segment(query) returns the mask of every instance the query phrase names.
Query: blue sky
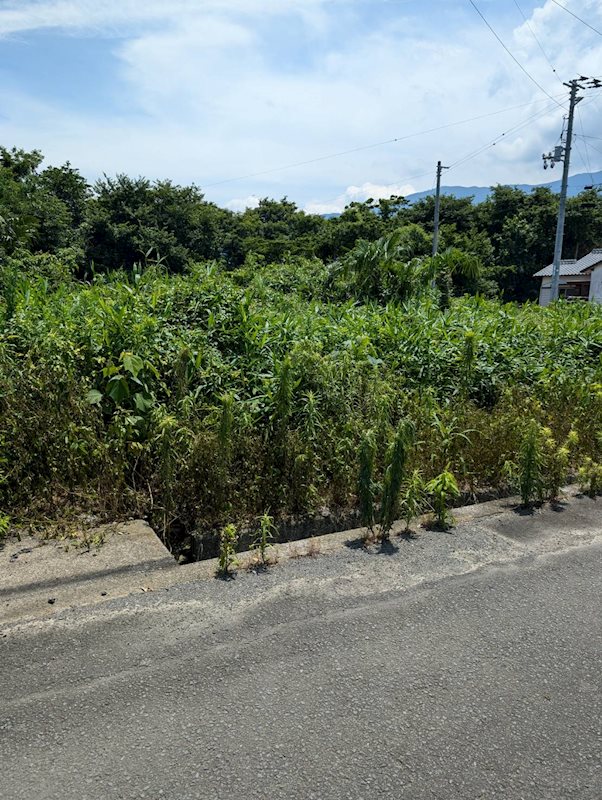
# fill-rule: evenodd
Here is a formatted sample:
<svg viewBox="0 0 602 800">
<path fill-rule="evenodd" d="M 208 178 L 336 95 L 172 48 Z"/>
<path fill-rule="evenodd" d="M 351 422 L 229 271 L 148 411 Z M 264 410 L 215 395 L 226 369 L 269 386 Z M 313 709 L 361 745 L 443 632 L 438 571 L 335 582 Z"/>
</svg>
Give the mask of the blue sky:
<svg viewBox="0 0 602 800">
<path fill-rule="evenodd" d="M 239 209 L 263 196 L 288 197 L 307 209 L 322 212 L 339 210 L 349 201 L 431 188 L 436 160 L 456 165 L 445 177 L 446 184 L 485 185 L 497 182 L 542 182 L 541 153 L 556 144 L 562 125 L 563 81 L 582 74 L 602 76 L 602 38 L 549 0 L 474 0 L 490 23 L 544 92 L 519 69 L 466 0 L 137 0 L 0 0 L 0 141 L 7 146 L 41 149 L 50 164 L 70 161 L 90 179 L 118 172 L 199 184 L 210 200 Z M 590 93 L 580 105 L 577 133 L 602 137 L 602 90 Z M 572 172 L 602 169 L 602 140 L 578 138 Z M 602 31 L 602 4 L 597 0 L 563 0 L 564 5 Z M 278 167 L 409 135 L 405 140 L 286 169 Z M 484 118 L 415 137 L 421 131 L 479 116 Z M 468 159 L 462 159 L 506 132 L 497 144 Z"/>
</svg>

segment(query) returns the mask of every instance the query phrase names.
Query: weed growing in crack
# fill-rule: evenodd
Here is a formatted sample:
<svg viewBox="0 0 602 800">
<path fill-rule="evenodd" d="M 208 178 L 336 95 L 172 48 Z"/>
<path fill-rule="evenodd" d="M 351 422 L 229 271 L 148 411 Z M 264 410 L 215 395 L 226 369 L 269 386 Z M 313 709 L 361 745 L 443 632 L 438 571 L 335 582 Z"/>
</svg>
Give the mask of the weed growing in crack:
<svg viewBox="0 0 602 800">
<path fill-rule="evenodd" d="M 404 419 L 398 427 L 396 434 L 388 453 L 379 518 L 380 527 L 379 538 L 383 541 L 388 540 L 392 526 L 397 517 L 399 509 L 399 496 L 410 451 L 414 438 L 414 429 L 412 424 Z"/>
<path fill-rule="evenodd" d="M 220 548 L 219 552 L 217 577 L 227 578 L 231 574 L 233 569 L 238 565 L 238 561 L 236 557 L 236 545 L 238 541 L 238 536 L 236 527 L 232 524 L 228 524 L 222 530 L 220 536 Z"/>
<path fill-rule="evenodd" d="M 274 540 L 277 533 L 277 529 L 274 523 L 274 519 L 268 513 L 264 513 L 260 519 L 260 525 L 258 533 L 251 546 L 252 549 L 257 551 L 260 561 L 260 565 L 265 568 L 269 564 L 268 551 L 272 546 L 270 543 Z"/>
<path fill-rule="evenodd" d="M 535 497 L 542 499 L 543 489 L 542 473 L 544 461 L 542 428 L 536 420 L 531 418 L 520 444 L 518 465 L 519 485 L 523 508 L 529 506 Z"/>
<path fill-rule="evenodd" d="M 443 530 L 448 530 L 454 522 L 450 509 L 453 503 L 460 495 L 460 491 L 455 478 L 448 468 L 446 469 L 427 484 L 425 490 L 431 499 L 437 526 Z"/>
</svg>

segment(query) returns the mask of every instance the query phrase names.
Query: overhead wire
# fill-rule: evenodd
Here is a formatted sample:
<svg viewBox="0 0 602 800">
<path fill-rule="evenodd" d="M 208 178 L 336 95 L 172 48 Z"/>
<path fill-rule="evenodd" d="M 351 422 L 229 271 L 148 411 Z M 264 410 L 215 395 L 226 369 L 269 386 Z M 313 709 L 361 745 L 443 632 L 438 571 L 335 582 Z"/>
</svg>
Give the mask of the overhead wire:
<svg viewBox="0 0 602 800">
<path fill-rule="evenodd" d="M 505 138 L 511 133 L 516 132 L 529 125 L 533 120 L 541 117 L 548 113 L 556 107 L 549 103 L 545 108 L 532 115 L 503 132 L 493 140 L 481 146 L 475 150 L 460 158 L 445 168 L 449 171 L 457 167 L 466 163 L 497 144 Z M 392 186 L 401 183 L 406 183 L 419 177 L 432 174 L 430 170 L 419 175 L 399 179 L 393 183 L 389 184 L 385 184 L 385 186 Z"/>
<path fill-rule="evenodd" d="M 455 161 L 446 169 L 451 170 L 466 163 L 481 154 L 494 147 L 511 133 L 515 133 L 523 128 L 527 127 L 533 120 L 543 117 L 556 107 L 549 103 L 546 107 L 528 117 L 502 133 L 490 142 L 481 146 Z M 385 184 L 385 186 L 393 186 L 400 183 L 405 183 L 425 175 L 431 175 L 431 170 L 422 174 L 400 179 L 389 184 Z M 585 100 L 584 105 L 588 105 L 594 101 L 594 96 Z M 593 175 L 591 171 L 591 167 L 588 169 L 584 162 L 585 168 L 589 173 L 593 180 Z M 590 147 L 600 153 L 602 153 L 602 151 L 590 144 Z M 589 137 L 587 138 L 600 139 L 602 142 L 602 137 Z M 583 155 L 578 147 L 580 156 L 583 161 Z M 575 137 L 580 134 L 574 134 Z"/>
<path fill-rule="evenodd" d="M 590 161 L 588 149 L 588 145 L 587 141 L 583 138 L 583 142 L 585 153 L 585 158 L 583 155 L 577 141 L 574 143 L 577 145 L 577 149 L 585 167 L 590 176 L 591 181 L 593 184 L 593 174 Z M 578 122 L 583 136 L 584 132 L 583 122 L 579 107 L 577 106 L 576 110 L 577 112 Z"/>
<path fill-rule="evenodd" d="M 532 121 L 543 116 L 553 110 L 555 106 L 549 103 L 547 107 L 539 111 L 517 124 L 502 133 L 493 140 L 460 158 L 446 168 L 449 171 L 468 162 L 482 153 L 495 146 L 510 134 L 518 131 L 528 126 Z M 408 182 L 422 176 L 431 174 L 431 170 L 420 175 L 400 179 L 391 184 L 385 184 L 385 186 L 391 186 L 396 184 Z M 597 151 L 602 153 L 602 150 Z"/>
<path fill-rule="evenodd" d="M 493 35 L 507 53 L 521 70 L 537 88 L 558 105 L 564 108 L 566 107 L 557 101 L 530 73 L 513 54 L 500 37 L 473 0 L 468 0 L 476 12 Z"/>
<path fill-rule="evenodd" d="M 530 124 L 534 120 L 548 114 L 555 107 L 549 103 L 547 107 L 530 116 L 525 120 L 513 126 L 499 135 L 493 140 L 457 160 L 450 165 L 449 169 L 455 168 L 471 160 L 478 155 L 496 145 L 510 134 L 516 132 Z"/>
<path fill-rule="evenodd" d="M 355 153 L 395 143 L 482 119 L 534 104 L 530 102 L 500 110 L 401 136 L 301 161 L 291 163 L 202 185 L 208 188 L 228 183 L 274 173 L 280 171 L 321 162 L 325 160 Z M 557 106 L 566 110 L 566 106 L 557 99 L 565 95 L 554 97 L 533 77 L 508 48 L 473 0 L 469 0 L 475 11 L 499 43 L 530 81 Z M 552 110 L 553 106 L 548 107 L 532 115 L 524 121 L 510 128 L 488 143 L 467 154 L 450 165 L 449 169 L 456 168 L 497 144 L 510 134 L 519 130 L 529 124 L 532 120 L 540 117 Z M 550 59 L 524 13 L 518 2 L 514 0 L 516 6 L 557 79 L 563 83 Z M 416 179 L 430 173 L 431 169 L 426 172 L 397 180 L 385 186 L 391 186 Z M 591 175 L 591 165 L 586 151 L 586 159 L 578 148 L 585 167 Z M 582 20 L 559 3 L 555 3 L 578 19 Z M 584 126 L 579 116 L 582 132 Z"/>
<path fill-rule="evenodd" d="M 590 144 L 589 147 L 593 150 L 594 150 L 599 153 L 602 154 L 602 150 Z"/>
<path fill-rule="evenodd" d="M 297 167 L 304 166 L 347 155 L 372 149 L 422 136 L 472 122 L 495 116 L 510 111 L 545 102 L 543 99 L 521 104 L 465 119 L 448 123 L 428 129 L 381 141 L 341 151 L 287 164 L 208 183 L 201 183 L 204 189 L 242 180 L 258 177 Z"/>
<path fill-rule="evenodd" d="M 568 8 L 556 0 L 551 0 L 554 4 L 565 11 L 579 21 L 596 33 L 602 37 L 602 32 L 580 17 Z"/>
<path fill-rule="evenodd" d="M 521 15 L 530 32 L 537 44 L 546 61 L 547 61 L 554 74 L 559 81 L 563 83 L 554 66 L 554 65 L 548 56 L 539 39 L 535 33 L 527 17 L 523 11 L 517 0 L 513 0 L 514 3 Z"/>
</svg>

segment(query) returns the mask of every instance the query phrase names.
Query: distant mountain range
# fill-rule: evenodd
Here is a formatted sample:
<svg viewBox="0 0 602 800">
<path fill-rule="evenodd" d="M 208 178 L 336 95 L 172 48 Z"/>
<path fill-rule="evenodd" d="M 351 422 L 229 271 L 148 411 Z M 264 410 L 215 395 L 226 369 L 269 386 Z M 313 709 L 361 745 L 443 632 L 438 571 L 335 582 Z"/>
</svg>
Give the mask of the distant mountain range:
<svg viewBox="0 0 602 800">
<path fill-rule="evenodd" d="M 491 194 L 491 187 L 473 186 L 468 187 L 460 186 L 441 186 L 441 193 L 445 195 L 453 195 L 459 198 L 472 196 L 475 203 L 483 202 Z M 574 196 L 580 193 L 586 186 L 602 184 L 602 170 L 594 173 L 581 173 L 569 177 L 568 196 Z M 560 169 L 552 174 L 558 174 L 558 179 L 549 182 L 536 185 L 520 184 L 508 184 L 527 193 L 536 188 L 543 187 L 549 188 L 556 193 L 560 193 L 561 180 Z M 412 203 L 434 194 L 434 189 L 408 195 L 405 199 Z"/>
</svg>

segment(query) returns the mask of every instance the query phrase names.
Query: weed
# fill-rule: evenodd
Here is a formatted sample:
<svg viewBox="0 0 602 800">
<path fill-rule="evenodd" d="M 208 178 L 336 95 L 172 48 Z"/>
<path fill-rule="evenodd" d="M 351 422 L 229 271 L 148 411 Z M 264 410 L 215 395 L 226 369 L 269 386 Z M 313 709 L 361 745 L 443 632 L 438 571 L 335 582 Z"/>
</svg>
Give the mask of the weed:
<svg viewBox="0 0 602 800">
<path fill-rule="evenodd" d="M 399 496 L 414 435 L 414 426 L 404 419 L 399 425 L 394 439 L 388 452 L 383 486 L 383 490 L 379 518 L 380 528 L 379 532 L 381 540 L 385 541 L 389 538 L 391 529 L 399 511 Z"/>
<path fill-rule="evenodd" d="M 541 425 L 535 420 L 531 419 L 528 424 L 520 444 L 518 466 L 518 471 L 521 500 L 523 507 L 529 506 L 535 496 L 542 498 L 543 486 L 543 476 L 544 456 Z"/>
<path fill-rule="evenodd" d="M 454 500 L 460 496 L 460 491 L 454 476 L 447 468 L 427 484 L 425 488 L 426 493 L 430 497 L 436 517 L 436 523 L 439 528 L 446 531 L 453 523 L 453 517 L 450 511 L 450 508 Z"/>
<path fill-rule="evenodd" d="M 543 428 L 544 473 L 544 485 L 547 498 L 551 501 L 555 501 L 559 496 L 561 488 L 567 480 L 571 458 L 579 442 L 578 436 L 574 430 L 570 431 L 563 445 L 557 445 L 550 428 Z"/>
<path fill-rule="evenodd" d="M 238 541 L 238 536 L 236 527 L 232 524 L 228 524 L 222 530 L 220 535 L 218 565 L 217 574 L 219 577 L 226 578 L 231 574 L 232 569 L 236 567 L 238 563 L 236 556 L 236 545 Z"/>
<path fill-rule="evenodd" d="M 251 548 L 258 552 L 261 566 L 265 568 L 269 562 L 267 555 L 268 551 L 271 546 L 270 542 L 274 540 L 277 534 L 277 530 L 273 518 L 268 513 L 264 513 L 261 517 L 259 530 L 256 537 L 252 543 Z"/>
<path fill-rule="evenodd" d="M 562 480 L 588 458 L 600 464 L 602 444 L 593 432 L 602 430 L 602 365 L 598 354 L 602 307 L 587 303 L 548 308 L 453 296 L 442 314 L 427 276 L 416 293 L 411 286 L 434 266 L 408 257 L 408 239 L 396 237 L 372 247 L 362 245 L 347 265 L 349 278 L 315 261 L 292 257 L 270 265 L 258 255 L 239 270 L 229 271 L 214 262 L 197 263 L 185 274 L 167 274 L 161 266 L 148 266 L 134 273 L 93 274 L 87 283 L 46 277 L 13 259 L 10 276 L 0 271 L 0 508 L 12 517 L 61 518 L 67 508 L 102 514 L 104 520 L 148 515 L 163 533 L 216 530 L 223 520 L 239 521 L 256 518 L 269 506 L 277 516 L 314 513 L 322 506 L 345 510 L 357 500 L 365 529 L 387 536 L 394 517 L 407 515 L 416 498 L 403 496 L 415 469 L 429 482 L 448 469 L 463 488 L 494 490 L 522 484 L 526 500 L 556 494 Z M 417 447 L 397 439 L 396 449 L 386 447 L 398 434 L 401 419 L 415 426 Z M 575 431 L 567 437 L 566 409 L 570 408 Z M 534 429 L 526 431 L 523 422 L 533 419 Z"/>
<path fill-rule="evenodd" d="M 368 531 L 369 535 L 373 535 L 375 520 L 375 504 L 376 486 L 373 479 L 375 452 L 375 445 L 372 435 L 368 434 L 363 439 L 360 449 L 359 460 L 360 464 L 357 494 L 358 492 L 360 520 L 362 524 Z"/>
<path fill-rule="evenodd" d="M 412 520 L 420 515 L 424 508 L 426 497 L 426 493 L 425 484 L 421 472 L 416 468 L 402 487 L 400 506 L 401 516 L 405 523 L 405 532 L 409 531 Z"/>
<path fill-rule="evenodd" d="M 226 393 L 221 398 L 221 410 L 218 435 L 218 440 L 225 462 L 229 463 L 232 445 L 232 435 L 234 423 L 234 398 L 231 393 Z"/>
<path fill-rule="evenodd" d="M 602 464 L 596 462 L 589 457 L 586 457 L 578 472 L 578 479 L 582 491 L 588 494 L 591 498 L 595 498 L 598 494 L 602 493 Z"/>
<path fill-rule="evenodd" d="M 309 542 L 307 550 L 307 555 L 311 557 L 315 557 L 319 555 L 321 551 L 321 545 L 319 539 L 316 537 L 312 537 Z"/>
</svg>

